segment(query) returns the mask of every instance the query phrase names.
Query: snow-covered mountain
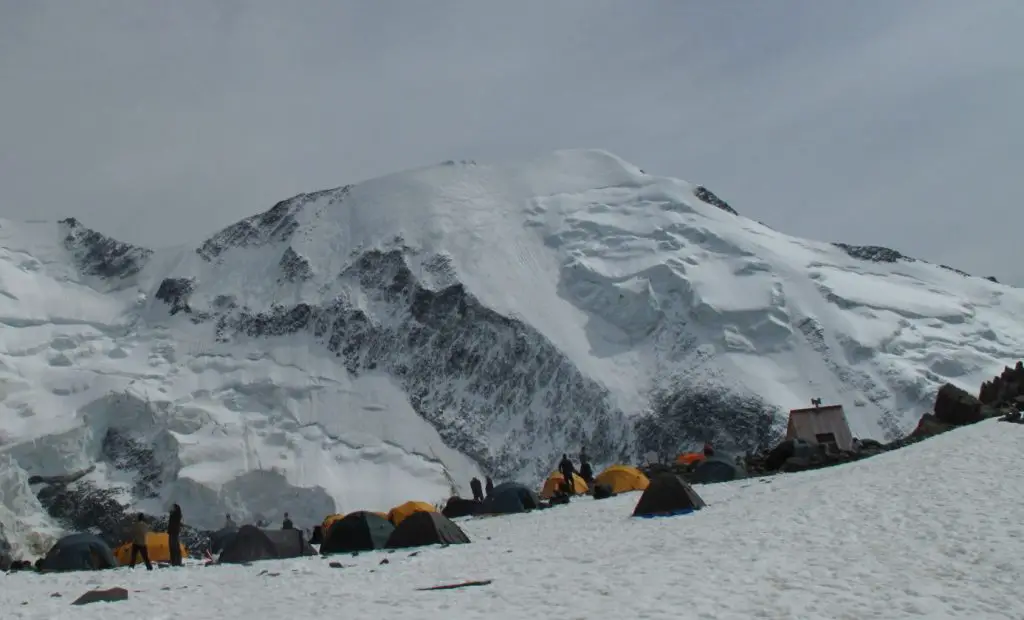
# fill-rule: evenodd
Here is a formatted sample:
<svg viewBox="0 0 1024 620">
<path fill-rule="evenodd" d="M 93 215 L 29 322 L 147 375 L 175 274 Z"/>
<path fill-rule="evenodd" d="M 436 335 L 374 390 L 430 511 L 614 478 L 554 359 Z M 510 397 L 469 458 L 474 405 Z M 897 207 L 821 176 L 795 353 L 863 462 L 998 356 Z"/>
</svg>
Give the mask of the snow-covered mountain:
<svg viewBox="0 0 1024 620">
<path fill-rule="evenodd" d="M 0 220 L 0 395 L 1 521 L 11 539 L 24 541 L 82 517 L 82 496 L 108 488 L 102 499 L 157 513 L 177 501 L 192 524 L 213 529 L 228 511 L 241 519 L 278 519 L 286 510 L 300 523 L 313 523 L 334 510 L 383 509 L 407 499 L 439 501 L 480 473 L 532 481 L 549 472 L 560 453 L 586 448 L 599 464 L 653 451 L 666 454 L 703 439 L 740 449 L 770 441 L 784 422 L 784 411 L 816 397 L 845 405 L 856 435 L 887 439 L 910 429 L 944 381 L 972 390 L 1024 351 L 1024 292 L 886 250 L 796 239 L 747 219 L 702 186 L 651 175 L 602 151 L 562 151 L 525 163 L 492 166 L 455 161 L 290 199 L 214 234 L 201 246 L 152 251 L 112 240 L 74 221 L 21 223 Z M 76 475 L 75 490 L 41 492 L 30 478 Z"/>
</svg>

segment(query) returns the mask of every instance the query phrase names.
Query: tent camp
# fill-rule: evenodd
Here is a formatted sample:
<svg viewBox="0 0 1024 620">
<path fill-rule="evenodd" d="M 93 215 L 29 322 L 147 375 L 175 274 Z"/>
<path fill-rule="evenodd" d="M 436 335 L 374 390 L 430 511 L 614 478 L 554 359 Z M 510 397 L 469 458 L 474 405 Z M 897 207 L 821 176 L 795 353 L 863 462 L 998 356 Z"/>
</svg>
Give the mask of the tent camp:
<svg viewBox="0 0 1024 620">
<path fill-rule="evenodd" d="M 437 544 L 448 545 L 470 543 L 469 538 L 461 528 L 443 515 L 435 512 L 416 512 L 403 520 L 386 541 L 386 548 L 393 549 L 416 547 Z"/>
<path fill-rule="evenodd" d="M 169 535 L 165 532 L 149 532 L 146 537 L 149 559 L 153 562 L 170 562 L 170 556 Z M 126 542 L 114 549 L 114 555 L 120 565 L 126 565 L 130 564 L 132 543 Z M 181 557 L 184 558 L 188 555 L 186 547 L 179 542 Z"/>
<path fill-rule="evenodd" d="M 436 512 L 435 507 L 428 503 L 420 501 L 409 501 L 393 508 L 387 513 L 387 520 L 391 522 L 395 527 L 399 526 L 403 520 L 415 513 L 420 512 Z"/>
<path fill-rule="evenodd" d="M 498 485 L 493 489 L 490 495 L 483 503 L 480 514 L 514 514 L 536 509 L 540 507 L 540 500 L 537 494 L 522 484 L 511 482 L 507 482 Z"/>
<path fill-rule="evenodd" d="M 559 491 L 563 490 L 565 479 L 561 472 L 554 472 L 546 479 L 539 496 L 544 499 L 550 499 L 556 495 Z M 589 487 L 580 475 L 573 473 L 573 494 L 578 495 L 587 493 Z"/>
<path fill-rule="evenodd" d="M 455 496 L 450 498 L 443 509 L 442 514 L 450 519 L 454 518 L 479 514 L 482 507 L 482 502 L 459 497 Z"/>
<path fill-rule="evenodd" d="M 42 561 L 40 568 L 45 571 L 61 571 L 98 570 L 117 567 L 118 563 L 109 546 L 101 539 L 93 534 L 83 533 L 78 533 L 63 537 L 53 546 Z"/>
<path fill-rule="evenodd" d="M 692 482 L 698 484 L 707 484 L 725 482 L 746 477 L 746 472 L 735 461 L 725 457 L 712 456 L 698 463 L 688 477 Z"/>
<path fill-rule="evenodd" d="M 833 446 L 844 451 L 852 451 L 853 437 L 843 409 L 842 405 L 831 405 L 790 410 L 786 439 L 800 439 L 813 443 Z"/>
<path fill-rule="evenodd" d="M 632 491 L 645 490 L 649 485 L 649 479 L 641 472 L 637 468 L 625 465 L 612 465 L 600 473 L 594 480 L 594 485 L 606 485 L 614 495 Z"/>
<path fill-rule="evenodd" d="M 692 487 L 681 478 L 673 474 L 660 474 L 653 479 L 640 498 L 632 515 L 642 517 L 671 516 L 681 514 L 686 514 L 705 507 L 705 503 Z"/>
<path fill-rule="evenodd" d="M 338 513 L 330 515 L 325 518 L 322 523 L 322 530 L 325 534 L 330 528 L 332 524 L 342 519 L 346 515 Z"/>
<path fill-rule="evenodd" d="M 341 520 L 334 522 L 328 531 L 324 533 L 323 542 L 319 551 L 324 554 L 365 551 L 383 548 L 389 537 L 395 529 L 391 522 L 378 514 L 370 512 L 358 511 L 349 514 Z"/>
<path fill-rule="evenodd" d="M 271 559 L 281 559 L 315 555 L 315 550 L 306 542 L 303 532 L 297 529 L 281 530 L 264 530 L 251 525 L 243 525 L 227 544 L 219 556 L 219 563 L 243 563 Z"/>
</svg>

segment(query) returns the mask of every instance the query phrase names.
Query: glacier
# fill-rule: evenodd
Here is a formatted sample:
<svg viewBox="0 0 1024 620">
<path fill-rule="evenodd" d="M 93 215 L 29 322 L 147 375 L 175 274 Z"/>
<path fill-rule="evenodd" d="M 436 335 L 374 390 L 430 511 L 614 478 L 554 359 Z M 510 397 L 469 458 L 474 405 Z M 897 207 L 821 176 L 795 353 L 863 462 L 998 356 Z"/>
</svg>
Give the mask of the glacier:
<svg viewBox="0 0 1024 620">
<path fill-rule="evenodd" d="M 912 429 L 945 381 L 972 390 L 1024 351 L 1023 291 L 887 250 L 795 238 L 748 219 L 701 185 L 649 174 L 603 150 L 568 150 L 513 163 L 448 162 L 288 199 L 211 235 L 200 247 L 141 248 L 111 239 L 75 220 L 0 223 L 0 535 L 31 551 L 64 528 L 87 525 L 91 517 L 74 511 L 84 501 L 43 492 L 41 479 L 69 477 L 66 487 L 151 514 L 179 502 L 192 526 L 214 530 L 229 512 L 238 520 L 279 520 L 285 511 L 307 526 L 336 511 L 381 510 L 410 499 L 437 503 L 482 474 L 534 483 L 548 473 L 561 453 L 586 448 L 598 465 L 662 455 L 708 440 L 733 451 L 763 446 L 779 437 L 786 411 L 815 399 L 844 404 L 855 436 L 890 440 Z"/>
</svg>

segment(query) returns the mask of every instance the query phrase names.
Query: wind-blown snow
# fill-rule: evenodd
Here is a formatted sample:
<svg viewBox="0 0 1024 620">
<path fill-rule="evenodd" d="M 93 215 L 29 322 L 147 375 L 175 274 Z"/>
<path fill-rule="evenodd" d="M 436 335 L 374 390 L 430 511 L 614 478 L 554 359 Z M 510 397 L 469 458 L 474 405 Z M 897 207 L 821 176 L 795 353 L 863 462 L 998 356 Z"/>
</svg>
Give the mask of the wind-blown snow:
<svg viewBox="0 0 1024 620">
<path fill-rule="evenodd" d="M 192 567 L 151 572 L 124 568 L 98 573 L 38 575 L 16 573 L 1 578 L 0 605 L 16 619 L 108 618 L 112 612 L 158 618 L 187 614 L 194 618 L 320 617 L 326 609 L 342 609 L 348 617 L 411 616 L 427 619 L 458 618 L 705 618 L 712 620 L 759 618 L 1018 619 L 1024 612 L 1019 586 L 1020 559 L 1024 553 L 1024 474 L 1017 465 L 1024 444 L 1024 427 L 990 421 L 863 461 L 824 470 L 696 487 L 709 507 L 691 515 L 650 520 L 631 518 L 637 492 L 599 501 L 581 497 L 569 505 L 531 514 L 457 520 L 473 542 L 468 545 L 255 563 L 250 566 Z M 68 603 L 87 589 L 115 586 L 129 589 L 128 601 L 75 608 Z M 426 592 L 416 589 L 485 578 L 493 582 L 482 587 Z"/>
<path fill-rule="evenodd" d="M 195 525 L 216 528 L 227 511 L 239 518 L 279 519 L 285 511 L 307 526 L 332 510 L 383 509 L 410 499 L 438 502 L 482 473 L 533 482 L 550 470 L 559 455 L 585 445 L 601 464 L 707 439 L 739 450 L 770 440 L 785 410 L 817 398 L 845 405 L 855 435 L 887 439 L 910 429 L 946 380 L 972 390 L 1024 351 L 1024 292 L 927 263 L 844 247 L 790 237 L 717 206 L 708 191 L 680 180 L 652 176 L 604 151 L 566 151 L 518 164 L 449 163 L 296 197 L 214 234 L 202 246 L 152 252 L 108 239 L 76 223 L 0 223 L 0 448 L 27 475 L 61 475 L 96 466 L 82 483 L 124 489 L 123 504 L 155 513 L 178 501 Z"/>
</svg>

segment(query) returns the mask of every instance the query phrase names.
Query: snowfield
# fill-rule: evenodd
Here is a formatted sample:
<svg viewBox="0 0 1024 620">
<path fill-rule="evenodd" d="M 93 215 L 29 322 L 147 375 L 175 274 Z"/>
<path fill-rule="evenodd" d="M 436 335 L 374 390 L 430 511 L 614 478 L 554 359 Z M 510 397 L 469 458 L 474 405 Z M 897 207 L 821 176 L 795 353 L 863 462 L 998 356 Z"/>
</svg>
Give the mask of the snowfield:
<svg viewBox="0 0 1024 620">
<path fill-rule="evenodd" d="M 709 507 L 691 515 L 657 519 L 630 518 L 638 493 L 600 501 L 580 497 L 569 506 L 523 515 L 458 520 L 473 542 L 467 546 L 333 556 L 344 568 L 330 568 L 326 559 L 315 558 L 255 563 L 249 566 L 186 567 L 152 572 L 123 568 L 100 573 L 0 575 L 0 603 L 6 617 L 30 619 L 109 618 L 112 613 L 151 618 L 313 618 L 332 613 L 355 617 L 407 615 L 422 618 L 544 618 L 871 619 L 1019 619 L 1024 613 L 1019 583 L 1024 547 L 1024 474 L 1018 464 L 1024 445 L 1024 427 L 991 420 L 859 462 L 824 470 L 696 487 Z M 87 589 L 116 586 L 129 588 L 129 601 L 73 607 L 68 604 Z M 446 591 L 423 592 L 416 589 L 485 578 L 491 585 Z"/>
<path fill-rule="evenodd" d="M 0 221 L 0 458 L 6 459 L 0 517 L 4 535 L 24 553 L 37 556 L 62 529 L 92 525 L 83 514 L 55 514 L 28 478 L 86 472 L 76 485 L 85 498 L 96 489 L 120 489 L 124 507 L 156 514 L 179 502 L 196 527 L 217 528 L 228 511 L 240 520 L 280 520 L 285 511 L 305 526 L 334 511 L 383 510 L 409 499 L 439 503 L 477 474 L 537 483 L 562 454 L 586 447 L 598 467 L 655 451 L 667 454 L 705 440 L 740 451 L 774 439 L 789 408 L 807 405 L 812 397 L 844 405 L 855 435 L 887 440 L 910 430 L 947 380 L 971 391 L 1024 351 L 1024 291 L 878 250 L 796 239 L 736 214 L 698 185 L 648 174 L 603 151 L 563 151 L 523 163 L 492 165 L 452 162 L 293 198 L 214 234 L 203 245 L 153 251 L 116 242 L 70 219 L 59 223 Z"/>
</svg>

